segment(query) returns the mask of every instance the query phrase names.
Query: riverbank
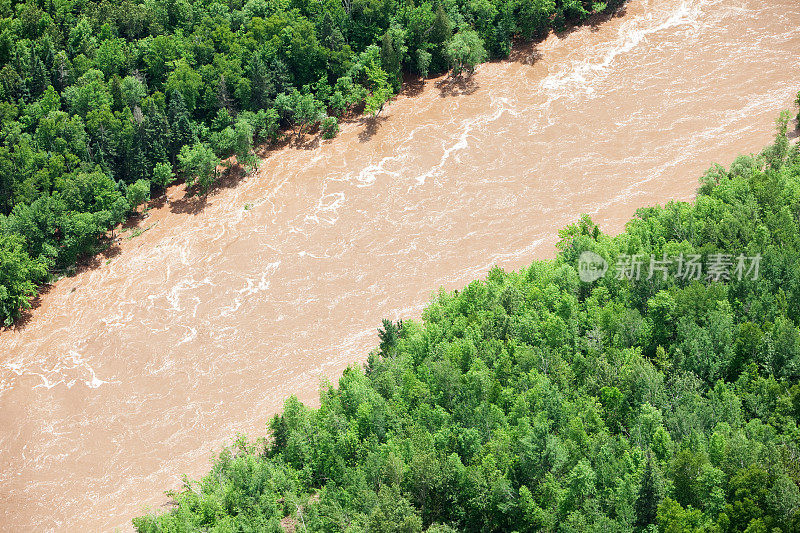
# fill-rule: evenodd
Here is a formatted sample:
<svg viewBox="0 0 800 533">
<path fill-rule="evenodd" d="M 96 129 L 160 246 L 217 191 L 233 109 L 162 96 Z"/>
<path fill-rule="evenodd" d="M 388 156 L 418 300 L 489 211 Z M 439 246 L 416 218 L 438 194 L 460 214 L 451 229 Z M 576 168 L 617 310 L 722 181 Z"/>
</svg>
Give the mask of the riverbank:
<svg viewBox="0 0 800 533">
<path fill-rule="evenodd" d="M 63 277 L 71 277 L 77 272 L 90 268 L 94 268 L 102 261 L 108 262 L 119 253 L 118 243 L 122 240 L 115 237 L 115 233 L 136 226 L 140 220 L 146 217 L 150 208 L 162 205 L 168 198 L 168 190 L 159 191 L 159 195 L 140 206 L 135 207 L 116 227 L 111 227 L 104 236 L 82 247 L 90 249 L 91 253 L 81 252 L 74 263 L 61 264 L 58 269 L 51 269 L 45 282 L 37 286 L 34 294 L 29 300 L 30 306 L 23 305 L 18 317 L 8 326 L 0 326 L 0 330 L 24 326 L 40 303 L 39 295 L 47 292 L 52 284 Z M 319 123 L 312 123 L 307 131 L 302 128 L 297 132 L 290 129 L 281 131 L 274 140 L 256 147 L 255 153 L 263 159 L 265 154 L 289 146 L 313 149 L 319 146 L 323 138 Z M 626 2 L 621 0 L 613 11 L 591 14 L 583 21 L 551 20 L 550 23 L 560 28 L 552 34 L 561 40 L 578 29 L 588 27 L 595 31 L 604 23 L 624 15 Z M 384 105 L 375 113 L 364 114 L 366 101 L 348 108 L 337 119 L 346 123 L 357 123 L 364 127 L 360 138 L 368 138 L 374 134 L 381 121 L 380 113 Z M 468 74 L 453 71 L 439 76 L 436 85 L 443 95 L 456 96 L 474 90 L 474 84 L 471 79 L 473 68 L 469 67 Z M 539 40 L 522 39 L 519 35 L 515 36 L 509 58 L 495 61 L 521 61 L 530 65 L 538 58 L 536 46 L 542 42 L 552 30 L 547 29 Z M 219 175 L 212 184 L 213 189 L 233 187 L 246 171 L 236 165 L 236 156 L 223 160 L 217 171 Z M 182 209 L 198 211 L 202 210 L 209 190 L 201 191 L 199 185 L 193 185 L 179 200 Z M 399 94 L 408 96 L 418 93 L 425 84 L 425 79 L 406 71 L 402 76 L 404 81 Z M 51 242 L 52 248 L 57 251 L 67 243 L 63 239 Z M 178 179 L 177 185 L 185 184 L 184 179 Z M 55 233 L 64 233 L 61 228 Z"/>
</svg>

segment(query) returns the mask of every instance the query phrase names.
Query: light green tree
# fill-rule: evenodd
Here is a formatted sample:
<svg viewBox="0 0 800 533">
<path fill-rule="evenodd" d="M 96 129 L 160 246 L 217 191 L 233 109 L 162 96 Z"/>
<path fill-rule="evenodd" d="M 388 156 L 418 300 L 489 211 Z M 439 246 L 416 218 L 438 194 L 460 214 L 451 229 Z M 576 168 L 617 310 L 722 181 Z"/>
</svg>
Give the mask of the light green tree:
<svg viewBox="0 0 800 533">
<path fill-rule="evenodd" d="M 239 164 L 246 167 L 252 167 L 256 162 L 256 158 L 252 151 L 253 141 L 253 135 L 254 129 L 250 123 L 242 119 L 238 119 L 234 125 L 233 148 Z"/>
<path fill-rule="evenodd" d="M 311 94 L 303 94 L 295 89 L 288 93 L 282 93 L 277 96 L 275 102 L 276 107 L 281 117 L 289 123 L 294 128 L 296 139 L 299 140 L 308 129 L 322 120 L 325 117 L 322 104 Z"/>
<path fill-rule="evenodd" d="M 33 259 L 25 252 L 22 238 L 16 235 L 0 235 L 0 317 L 5 325 L 10 325 L 19 315 L 20 310 L 30 307 L 30 297 L 36 294 L 36 287 L 35 282 L 44 279 L 47 270 L 43 264 Z"/>
<path fill-rule="evenodd" d="M 187 185 L 190 187 L 196 184 L 205 195 L 217 176 L 217 167 L 220 161 L 210 146 L 205 143 L 198 142 L 191 146 L 184 146 L 178 155 L 179 168 L 185 176 Z"/>
<path fill-rule="evenodd" d="M 334 117 L 329 116 L 322 120 L 321 127 L 323 139 L 332 139 L 338 134 L 339 130 L 339 125 L 338 120 Z"/>
<path fill-rule="evenodd" d="M 126 193 L 126 198 L 131 209 L 134 209 L 143 203 L 149 200 L 150 196 L 150 182 L 145 179 L 140 179 L 128 186 Z"/>
<path fill-rule="evenodd" d="M 174 179 L 174 175 L 171 164 L 165 162 L 161 162 L 154 165 L 152 183 L 161 188 L 166 188 Z"/>
<path fill-rule="evenodd" d="M 447 46 L 447 54 L 453 73 L 457 75 L 465 71 L 470 75 L 472 74 L 476 65 L 487 59 L 487 53 L 484 47 L 484 42 L 474 30 L 462 30 L 452 37 Z"/>
</svg>

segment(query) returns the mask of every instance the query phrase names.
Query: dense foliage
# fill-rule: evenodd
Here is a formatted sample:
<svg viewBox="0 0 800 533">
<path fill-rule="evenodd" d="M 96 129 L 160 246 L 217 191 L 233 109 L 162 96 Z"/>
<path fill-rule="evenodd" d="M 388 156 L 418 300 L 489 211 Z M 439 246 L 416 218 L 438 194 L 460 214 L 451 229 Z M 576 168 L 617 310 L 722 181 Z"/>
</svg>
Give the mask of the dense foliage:
<svg viewBox="0 0 800 533">
<path fill-rule="evenodd" d="M 253 443 L 241 438 L 217 458 L 209 475 L 174 495 L 177 507 L 167 514 L 134 519 L 138 531 L 281 531 L 281 522 L 314 531 L 625 531 L 800 532 L 800 244 L 800 150 L 788 143 L 784 114 L 776 143 L 757 156 L 741 156 L 727 169 L 715 165 L 704 177 L 695 202 L 640 209 L 621 236 L 607 237 L 587 218 L 563 231 L 558 257 L 511 274 L 494 268 L 485 279 L 453 293 L 440 292 L 423 314 L 423 323 L 383 321 L 379 350 L 371 355 L 366 369 L 348 368 L 336 387 L 324 386 L 319 409 L 309 409 L 292 397 L 271 424 L 270 438 Z M 681 254 L 761 256 L 759 274 L 694 280 L 680 278 L 675 270 L 630 280 L 615 265 L 625 254 L 672 258 Z M 594 284 L 580 281 L 576 263 L 585 250 L 596 252 L 613 267 Z"/>
<path fill-rule="evenodd" d="M 0 257 L 14 257 L 3 268 L 15 270 L 0 280 L 0 322 L 11 323 L 50 271 L 68 269 L 79 255 L 94 252 L 99 237 L 124 218 L 153 191 L 161 190 L 179 173 L 200 191 L 207 191 L 216 177 L 220 159 L 235 154 L 240 162 L 253 163 L 251 143 L 275 140 L 280 128 L 293 129 L 298 136 L 321 123 L 324 138 L 338 133 L 338 119 L 349 112 L 378 113 L 387 99 L 400 88 L 403 70 L 426 75 L 448 69 L 471 72 L 477 62 L 508 55 L 512 36 L 537 37 L 554 28 L 581 22 L 592 13 L 614 9 L 622 0 L 603 3 L 590 0 L 248 0 L 163 1 L 0 0 Z"/>
</svg>

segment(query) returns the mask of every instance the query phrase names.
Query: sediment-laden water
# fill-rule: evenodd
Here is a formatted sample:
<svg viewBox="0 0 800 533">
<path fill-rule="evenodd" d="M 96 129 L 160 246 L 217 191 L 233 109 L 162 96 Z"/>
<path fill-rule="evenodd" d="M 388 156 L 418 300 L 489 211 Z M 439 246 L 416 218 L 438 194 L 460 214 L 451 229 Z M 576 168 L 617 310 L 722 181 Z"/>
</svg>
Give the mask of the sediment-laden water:
<svg viewBox="0 0 800 533">
<path fill-rule="evenodd" d="M 272 151 L 256 174 L 211 194 L 204 204 L 183 199 L 180 187 L 170 190 L 170 202 L 156 208 L 90 269 L 55 284 L 20 329 L 0 333 L 0 530 L 107 530 L 128 525 L 144 503 L 159 508 L 166 500 L 160 490 L 179 486 L 181 473 L 198 476 L 206 470 L 211 452 L 239 431 L 258 436 L 291 392 L 312 403 L 323 375 L 335 380 L 346 365 L 365 360 L 381 317 L 416 317 L 436 287 L 455 288 L 485 274 L 494 263 L 510 270 L 553 255 L 558 230 L 586 211 L 608 232 L 618 232 L 639 206 L 693 197 L 699 175 L 713 162 L 730 163 L 736 154 L 757 151 L 773 137 L 773 120 L 800 88 L 800 4 L 795 0 L 632 0 L 623 16 L 560 36 L 514 54 L 514 60 L 482 65 L 470 82 L 433 81 L 396 99 L 375 122 L 346 124 L 339 138 L 322 144 Z"/>
</svg>

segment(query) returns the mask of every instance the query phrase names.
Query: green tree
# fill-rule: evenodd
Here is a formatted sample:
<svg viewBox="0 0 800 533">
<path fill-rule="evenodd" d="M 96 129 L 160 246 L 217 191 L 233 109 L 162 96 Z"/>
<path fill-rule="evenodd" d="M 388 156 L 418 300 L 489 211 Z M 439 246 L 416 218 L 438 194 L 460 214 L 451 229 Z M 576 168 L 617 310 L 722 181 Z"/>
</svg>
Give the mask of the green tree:
<svg viewBox="0 0 800 533">
<path fill-rule="evenodd" d="M 190 116 L 189 112 L 185 104 L 182 92 L 176 91 L 171 93 L 168 112 L 169 129 L 168 140 L 170 160 L 174 162 L 177 155 L 183 146 L 194 144 L 197 138 Z"/>
<path fill-rule="evenodd" d="M 548 27 L 550 17 L 555 13 L 556 9 L 554 0 L 520 0 L 518 3 L 518 25 L 523 36 L 528 39 L 542 37 L 546 31 Z"/>
<path fill-rule="evenodd" d="M 394 92 L 400 91 L 402 83 L 402 65 L 408 49 L 405 43 L 405 31 L 401 26 L 394 24 L 384 35 L 381 42 L 381 51 L 382 67 L 387 74 Z"/>
<path fill-rule="evenodd" d="M 102 72 L 92 68 L 77 80 L 75 85 L 69 87 L 64 93 L 65 99 L 69 107 L 72 112 L 81 116 L 85 116 L 91 110 L 101 108 L 106 106 L 110 107 L 112 100 L 110 92 L 104 80 L 104 76 Z"/>
<path fill-rule="evenodd" d="M 154 165 L 152 183 L 158 187 L 163 189 L 173 182 L 174 178 L 174 174 L 172 170 L 172 166 L 168 163 L 162 162 Z"/>
<path fill-rule="evenodd" d="M 217 167 L 220 162 L 214 152 L 208 144 L 198 142 L 191 146 L 184 146 L 178 155 L 179 170 L 184 174 L 187 185 L 190 187 L 197 184 L 201 192 L 205 194 L 213 183 L 217 176 Z"/>
<path fill-rule="evenodd" d="M 663 495 L 663 490 L 660 477 L 658 470 L 658 466 L 653 464 L 651 455 L 648 453 L 647 460 L 638 495 L 635 503 L 636 521 L 636 526 L 640 528 L 645 528 L 650 525 L 656 523 L 658 508 Z"/>
<path fill-rule="evenodd" d="M 422 519 L 394 485 L 382 487 L 379 492 L 377 504 L 369 516 L 367 530 L 373 533 L 416 533 L 422 531 Z"/>
<path fill-rule="evenodd" d="M 147 202 L 150 198 L 150 181 L 143 179 L 141 179 L 128 186 L 126 193 L 126 199 L 131 209 L 135 209 L 143 203 Z"/>
<path fill-rule="evenodd" d="M 203 86 L 203 80 L 200 74 L 195 71 L 185 60 L 179 60 L 174 69 L 169 75 L 166 84 L 166 88 L 167 94 L 174 93 L 180 93 L 186 108 L 189 114 L 193 113 L 198 106 Z"/>
<path fill-rule="evenodd" d="M 335 137 L 339 132 L 339 125 L 338 121 L 335 117 L 327 116 L 322 120 L 321 127 L 322 135 L 324 139 L 331 139 Z"/>
<path fill-rule="evenodd" d="M 435 12 L 435 16 L 433 22 L 427 32 L 428 41 L 431 45 L 430 51 L 432 56 L 431 63 L 433 70 L 438 72 L 447 68 L 448 63 L 447 48 L 447 44 L 453 36 L 453 25 L 450 18 L 443 8 L 442 4 L 438 4 Z"/>
<path fill-rule="evenodd" d="M 322 105 L 312 94 L 302 94 L 296 89 L 289 93 L 282 93 L 276 98 L 275 103 L 277 109 L 281 116 L 295 131 L 295 136 L 299 140 L 307 130 L 307 129 L 316 124 L 324 118 L 324 113 L 322 109 Z"/>
<path fill-rule="evenodd" d="M 416 67 L 417 71 L 422 78 L 427 78 L 430 70 L 432 59 L 432 55 L 427 51 L 421 49 L 417 51 L 417 56 Z"/>
<path fill-rule="evenodd" d="M 21 310 L 30 308 L 30 298 L 36 294 L 36 283 L 44 279 L 47 272 L 45 265 L 31 258 L 25 251 L 22 239 L 16 235 L 4 235 L 0 232 L 0 315 L 3 319 L 4 325 L 8 326 L 18 317 Z"/>
<path fill-rule="evenodd" d="M 247 166 L 253 166 L 256 160 L 255 156 L 252 152 L 253 138 L 253 128 L 251 124 L 245 120 L 240 119 L 236 121 L 234 129 L 234 152 L 240 165 Z"/>
<path fill-rule="evenodd" d="M 471 30 L 463 30 L 455 34 L 447 46 L 447 56 L 453 72 L 457 75 L 465 71 L 470 75 L 472 74 L 476 65 L 486 60 L 487 56 L 483 41 L 475 31 Z"/>
<path fill-rule="evenodd" d="M 142 101 L 147 95 L 147 90 L 144 84 L 137 78 L 133 76 L 127 76 L 121 81 L 120 88 L 120 94 L 122 103 L 132 109 L 140 105 Z"/>
<path fill-rule="evenodd" d="M 690 531 L 705 531 L 704 526 L 710 525 L 700 510 L 689 507 L 685 509 L 677 502 L 668 497 L 659 505 L 657 521 L 659 525 L 659 531 L 665 533 L 682 533 Z"/>
</svg>

